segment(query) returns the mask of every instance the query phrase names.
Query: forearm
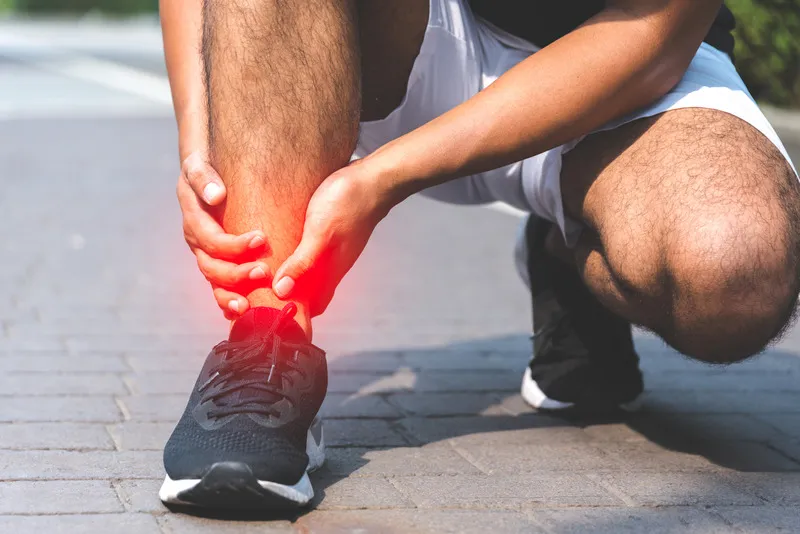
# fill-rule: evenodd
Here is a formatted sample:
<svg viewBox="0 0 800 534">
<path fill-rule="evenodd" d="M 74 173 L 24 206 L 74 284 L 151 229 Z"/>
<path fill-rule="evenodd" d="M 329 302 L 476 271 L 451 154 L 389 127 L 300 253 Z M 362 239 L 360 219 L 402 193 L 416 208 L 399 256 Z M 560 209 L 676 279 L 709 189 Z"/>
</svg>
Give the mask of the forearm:
<svg viewBox="0 0 800 534">
<path fill-rule="evenodd" d="M 633 11 L 640 8 L 609 8 L 570 34 L 533 55 L 502 76 L 492 85 L 465 103 L 416 130 L 388 144 L 369 157 L 396 202 L 424 188 L 449 180 L 503 166 L 532 156 L 588 133 L 608 122 L 654 101 L 667 92 L 680 79 L 713 20 L 720 3 L 705 1 L 694 4 L 679 1 L 668 3 L 673 9 L 651 14 Z"/>
<path fill-rule="evenodd" d="M 160 0 L 160 13 L 166 61 L 176 118 L 178 124 L 180 157 L 182 162 L 193 151 L 207 148 L 207 106 L 205 93 L 203 65 L 201 52 L 202 30 L 202 12 L 203 0 Z"/>
</svg>

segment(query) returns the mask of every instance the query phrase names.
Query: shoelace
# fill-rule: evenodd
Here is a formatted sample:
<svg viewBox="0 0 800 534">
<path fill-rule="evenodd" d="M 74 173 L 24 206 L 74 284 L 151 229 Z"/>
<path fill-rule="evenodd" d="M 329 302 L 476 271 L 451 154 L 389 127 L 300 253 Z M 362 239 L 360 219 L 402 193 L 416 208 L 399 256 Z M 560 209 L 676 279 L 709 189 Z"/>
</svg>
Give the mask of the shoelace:
<svg viewBox="0 0 800 534">
<path fill-rule="evenodd" d="M 293 359 L 278 361 L 278 352 L 283 340 L 277 333 L 286 321 L 293 317 L 297 310 L 295 304 L 291 303 L 286 305 L 267 333 L 260 338 L 236 342 L 224 341 L 213 348 L 214 353 L 223 357 L 220 364 L 211 369 L 209 379 L 198 388 L 198 393 L 208 392 L 202 397 L 201 402 L 213 401 L 218 408 L 208 411 L 209 418 L 218 418 L 233 414 L 250 413 L 279 416 L 280 412 L 273 407 L 276 403 L 284 399 L 291 402 L 283 388 L 283 378 L 293 384 L 292 374 L 306 375 L 299 364 L 300 351 L 295 351 Z M 250 395 L 241 395 L 238 400 L 226 402 L 232 394 L 245 389 Z"/>
</svg>

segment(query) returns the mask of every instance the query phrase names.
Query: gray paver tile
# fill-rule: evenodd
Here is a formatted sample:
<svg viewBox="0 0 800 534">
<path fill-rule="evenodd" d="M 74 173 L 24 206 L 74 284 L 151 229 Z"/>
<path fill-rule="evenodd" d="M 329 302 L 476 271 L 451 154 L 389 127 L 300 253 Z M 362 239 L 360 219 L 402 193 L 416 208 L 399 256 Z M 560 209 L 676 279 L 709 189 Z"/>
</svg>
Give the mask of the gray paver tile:
<svg viewBox="0 0 800 534">
<path fill-rule="evenodd" d="M 148 395 L 119 397 L 118 400 L 124 406 L 132 421 L 143 422 L 177 422 L 185 409 L 188 398 L 188 394 L 172 394 L 170 395 Z"/>
<path fill-rule="evenodd" d="M 752 493 L 771 504 L 778 506 L 800 506 L 800 473 L 774 473 L 770 472 L 748 473 L 733 472 L 728 474 L 727 478 L 731 483 Z"/>
<path fill-rule="evenodd" d="M 87 396 L 100 395 L 123 395 L 127 393 L 127 389 L 119 376 L 111 374 L 52 374 L 30 373 L 11 373 L 0 375 L 0 391 L 3 396 L 34 396 L 75 395 Z"/>
<path fill-rule="evenodd" d="M 429 443 L 454 438 L 465 439 L 469 437 L 481 440 L 493 440 L 499 443 L 515 434 L 521 441 L 536 434 L 543 436 L 552 434 L 554 440 L 563 439 L 566 434 L 582 435 L 582 431 L 562 421 L 549 416 L 537 415 L 524 417 L 500 416 L 469 417 L 425 418 L 407 418 L 400 421 L 402 426 L 421 443 Z M 565 434 L 561 434 L 566 429 Z"/>
<path fill-rule="evenodd" d="M 448 446 L 434 446 L 432 447 L 400 447 L 376 450 L 357 448 L 332 448 L 327 450 L 327 458 L 323 472 L 341 476 L 401 476 L 424 475 L 478 474 L 482 472 Z"/>
<path fill-rule="evenodd" d="M 800 515 L 796 507 L 753 507 L 743 506 L 741 507 L 717 507 L 712 511 L 718 514 L 740 531 L 750 534 L 758 534 L 777 533 L 786 534 L 800 531 Z"/>
<path fill-rule="evenodd" d="M 701 509 L 689 507 L 670 507 L 666 508 L 596 508 L 537 510 L 529 512 L 529 516 L 553 534 L 582 534 L 589 532 L 600 534 L 634 533 L 663 534 L 683 533 L 690 534 L 727 534 L 731 532 L 730 526 L 719 518 Z"/>
<path fill-rule="evenodd" d="M 314 499 L 315 507 L 320 510 L 379 508 L 414 508 L 415 504 L 386 479 L 381 477 L 361 478 L 356 477 L 346 478 L 327 478 L 322 474 L 314 479 L 314 485 L 316 494 Z"/>
<path fill-rule="evenodd" d="M 24 533 L 33 532 L 44 532 L 58 534 L 96 534 L 100 532 L 112 532 L 116 534 L 162 534 L 154 517 L 148 514 L 117 514 L 30 516 L 0 516 L 0 531 Z"/>
<path fill-rule="evenodd" d="M 0 404 L 0 422 L 115 422 L 122 419 L 122 415 L 113 399 L 109 397 L 68 397 L 64 396 L 52 397 L 39 396 L 37 397 L 14 397 L 4 398 Z"/>
<path fill-rule="evenodd" d="M 42 514 L 99 513 L 111 513 L 123 511 L 122 506 L 113 489 L 108 481 L 93 480 L 91 481 L 20 481 L 0 483 L 0 515 L 23 514 L 27 515 Z"/>
<path fill-rule="evenodd" d="M 457 450 L 483 471 L 492 474 L 508 474 L 532 472 L 541 473 L 556 471 L 580 472 L 594 470 L 610 470 L 618 467 L 618 462 L 613 459 L 596 447 L 585 443 L 563 443 L 552 445 L 534 444 L 477 445 L 461 444 L 456 445 Z"/>
<path fill-rule="evenodd" d="M 760 420 L 760 416 L 755 416 L 743 414 L 719 414 L 660 413 L 636 415 L 630 418 L 628 423 L 637 432 L 652 440 L 667 441 L 704 440 L 729 440 L 766 441 L 782 434 L 770 425 Z"/>
<path fill-rule="evenodd" d="M 136 480 L 122 480 L 114 484 L 117 490 L 118 496 L 125 508 L 128 512 L 164 513 L 168 511 L 166 507 L 162 504 L 158 496 L 158 492 L 164 479 L 138 479 Z"/>
<path fill-rule="evenodd" d="M 494 394 L 468 393 L 429 393 L 416 392 L 405 394 L 394 394 L 389 396 L 389 402 L 398 407 L 406 413 L 417 416 L 475 415 L 479 415 L 492 409 L 500 406 L 501 402 L 498 396 Z"/>
<path fill-rule="evenodd" d="M 663 473 L 653 472 L 646 475 L 638 473 L 597 474 L 590 477 L 613 489 L 618 494 L 628 496 L 633 503 L 639 506 L 750 505 L 757 505 L 763 502 L 752 493 L 734 486 L 723 476 L 713 473 Z"/>
<path fill-rule="evenodd" d="M 159 518 L 158 521 L 162 528 L 163 534 L 269 534 L 295 533 L 295 531 L 290 522 L 284 520 L 243 522 L 239 521 L 229 522 L 185 515 L 169 514 Z"/>
<path fill-rule="evenodd" d="M 131 452 L 117 452 L 95 451 L 84 452 L 72 451 L 0 451 L 0 477 L 5 480 L 125 478 L 158 478 L 163 476 L 162 454 L 158 452 L 143 451 Z"/>
<path fill-rule="evenodd" d="M 114 425 L 107 426 L 108 431 L 112 437 L 118 449 L 123 450 L 162 450 L 166 442 L 175 426 L 175 422 L 141 422 L 130 421 Z"/>
<path fill-rule="evenodd" d="M 2 356 L 3 367 L 9 372 L 62 373 L 66 372 L 73 373 L 116 373 L 130 371 L 129 367 L 124 361 L 122 356 L 118 354 L 83 354 L 78 358 L 65 353 L 30 353 L 22 355 L 18 353 Z"/>
<path fill-rule="evenodd" d="M 759 414 L 757 417 L 771 425 L 779 431 L 793 438 L 800 439 L 800 414 Z"/>
<path fill-rule="evenodd" d="M 800 392 L 752 391 L 738 391 L 722 390 L 718 391 L 702 390 L 682 390 L 678 392 L 663 390 L 650 392 L 644 397 L 643 411 L 648 412 L 699 413 L 750 413 L 759 414 L 777 412 L 800 413 Z"/>
<path fill-rule="evenodd" d="M 325 443 L 330 446 L 367 447 L 400 446 L 408 445 L 407 441 L 384 420 L 333 419 L 324 421 L 324 435 Z"/>
<path fill-rule="evenodd" d="M 105 449 L 110 450 L 114 448 L 114 444 L 102 424 L 67 423 L 9 423 L 0 425 L 0 449 L 32 450 L 37 449 Z"/>
<path fill-rule="evenodd" d="M 125 375 L 124 380 L 133 395 L 145 395 L 180 394 L 184 395 L 187 399 L 197 379 L 199 369 L 195 371 L 177 372 L 161 372 L 157 373 L 151 372 L 136 374 Z"/>
<path fill-rule="evenodd" d="M 487 532 L 502 534 L 543 532 L 522 513 L 510 511 L 432 510 L 371 510 L 349 511 L 314 511 L 298 519 L 298 525 L 304 532 L 332 534 L 360 533 L 367 534 L 397 534 L 411 532 L 422 534 L 483 534 Z"/>
<path fill-rule="evenodd" d="M 658 471 L 679 472 L 713 471 L 720 467 L 708 459 L 699 454 L 669 449 L 649 441 L 604 442 L 598 441 L 595 445 L 612 457 L 623 470 L 633 472 Z"/>
<path fill-rule="evenodd" d="M 597 484 L 579 474 L 565 473 L 551 473 L 545 474 L 535 473 L 520 475 L 472 475 L 400 477 L 392 479 L 420 508 L 480 508 L 503 509 L 549 505 L 568 506 L 598 506 L 621 505 L 622 501 Z"/>
<path fill-rule="evenodd" d="M 402 412 L 390 404 L 382 397 L 375 395 L 362 395 L 328 394 L 320 411 L 320 415 L 324 418 L 398 418 L 402 416 Z"/>
</svg>

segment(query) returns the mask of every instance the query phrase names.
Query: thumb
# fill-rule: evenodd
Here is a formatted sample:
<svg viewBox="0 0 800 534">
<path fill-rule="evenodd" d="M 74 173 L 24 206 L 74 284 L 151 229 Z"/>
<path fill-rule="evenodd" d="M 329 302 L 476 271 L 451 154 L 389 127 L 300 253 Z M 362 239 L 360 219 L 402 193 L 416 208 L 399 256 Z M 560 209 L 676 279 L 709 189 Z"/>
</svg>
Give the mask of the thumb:
<svg viewBox="0 0 800 534">
<path fill-rule="evenodd" d="M 278 298 L 284 299 L 292 293 L 296 285 L 315 265 L 325 250 L 325 242 L 315 237 L 312 237 L 305 233 L 300 244 L 292 255 L 286 259 L 277 271 L 273 279 L 273 291 Z"/>
<path fill-rule="evenodd" d="M 204 157 L 200 154 L 196 152 L 189 155 L 184 161 L 182 167 L 183 174 L 186 180 L 196 195 L 204 201 L 207 205 L 212 206 L 218 205 L 225 199 L 226 193 L 226 188 L 221 178 Z"/>
</svg>

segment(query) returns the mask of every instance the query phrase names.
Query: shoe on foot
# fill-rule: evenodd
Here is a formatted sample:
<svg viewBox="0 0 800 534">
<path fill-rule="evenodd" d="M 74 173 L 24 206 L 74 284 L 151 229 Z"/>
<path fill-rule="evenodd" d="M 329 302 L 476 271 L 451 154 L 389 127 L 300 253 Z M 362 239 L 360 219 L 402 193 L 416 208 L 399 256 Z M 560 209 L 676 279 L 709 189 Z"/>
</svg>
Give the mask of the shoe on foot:
<svg viewBox="0 0 800 534">
<path fill-rule="evenodd" d="M 632 338 L 631 324 L 606 309 L 590 292 L 575 269 L 545 252 L 545 240 L 553 224 L 532 214 L 525 223 L 516 247 L 516 263 L 521 276 L 531 290 L 533 309 L 533 357 L 523 376 L 521 395 L 528 404 L 540 410 L 564 410 L 574 408 L 603 411 L 619 408 L 630 411 L 638 408 L 643 382 Z"/>
<path fill-rule="evenodd" d="M 296 311 L 295 304 L 289 304 L 282 310 L 259 307 L 248 310 L 233 326 L 229 339 L 215 346 L 207 358 L 181 418 L 165 446 L 164 464 L 167 475 L 158 495 L 164 503 L 197 506 L 210 509 L 285 510 L 307 505 L 315 494 L 307 474 L 324 463 L 324 446 L 321 422 L 316 416 L 327 391 L 327 366 L 324 352 L 310 343 L 301 328 L 292 318 Z"/>
</svg>

